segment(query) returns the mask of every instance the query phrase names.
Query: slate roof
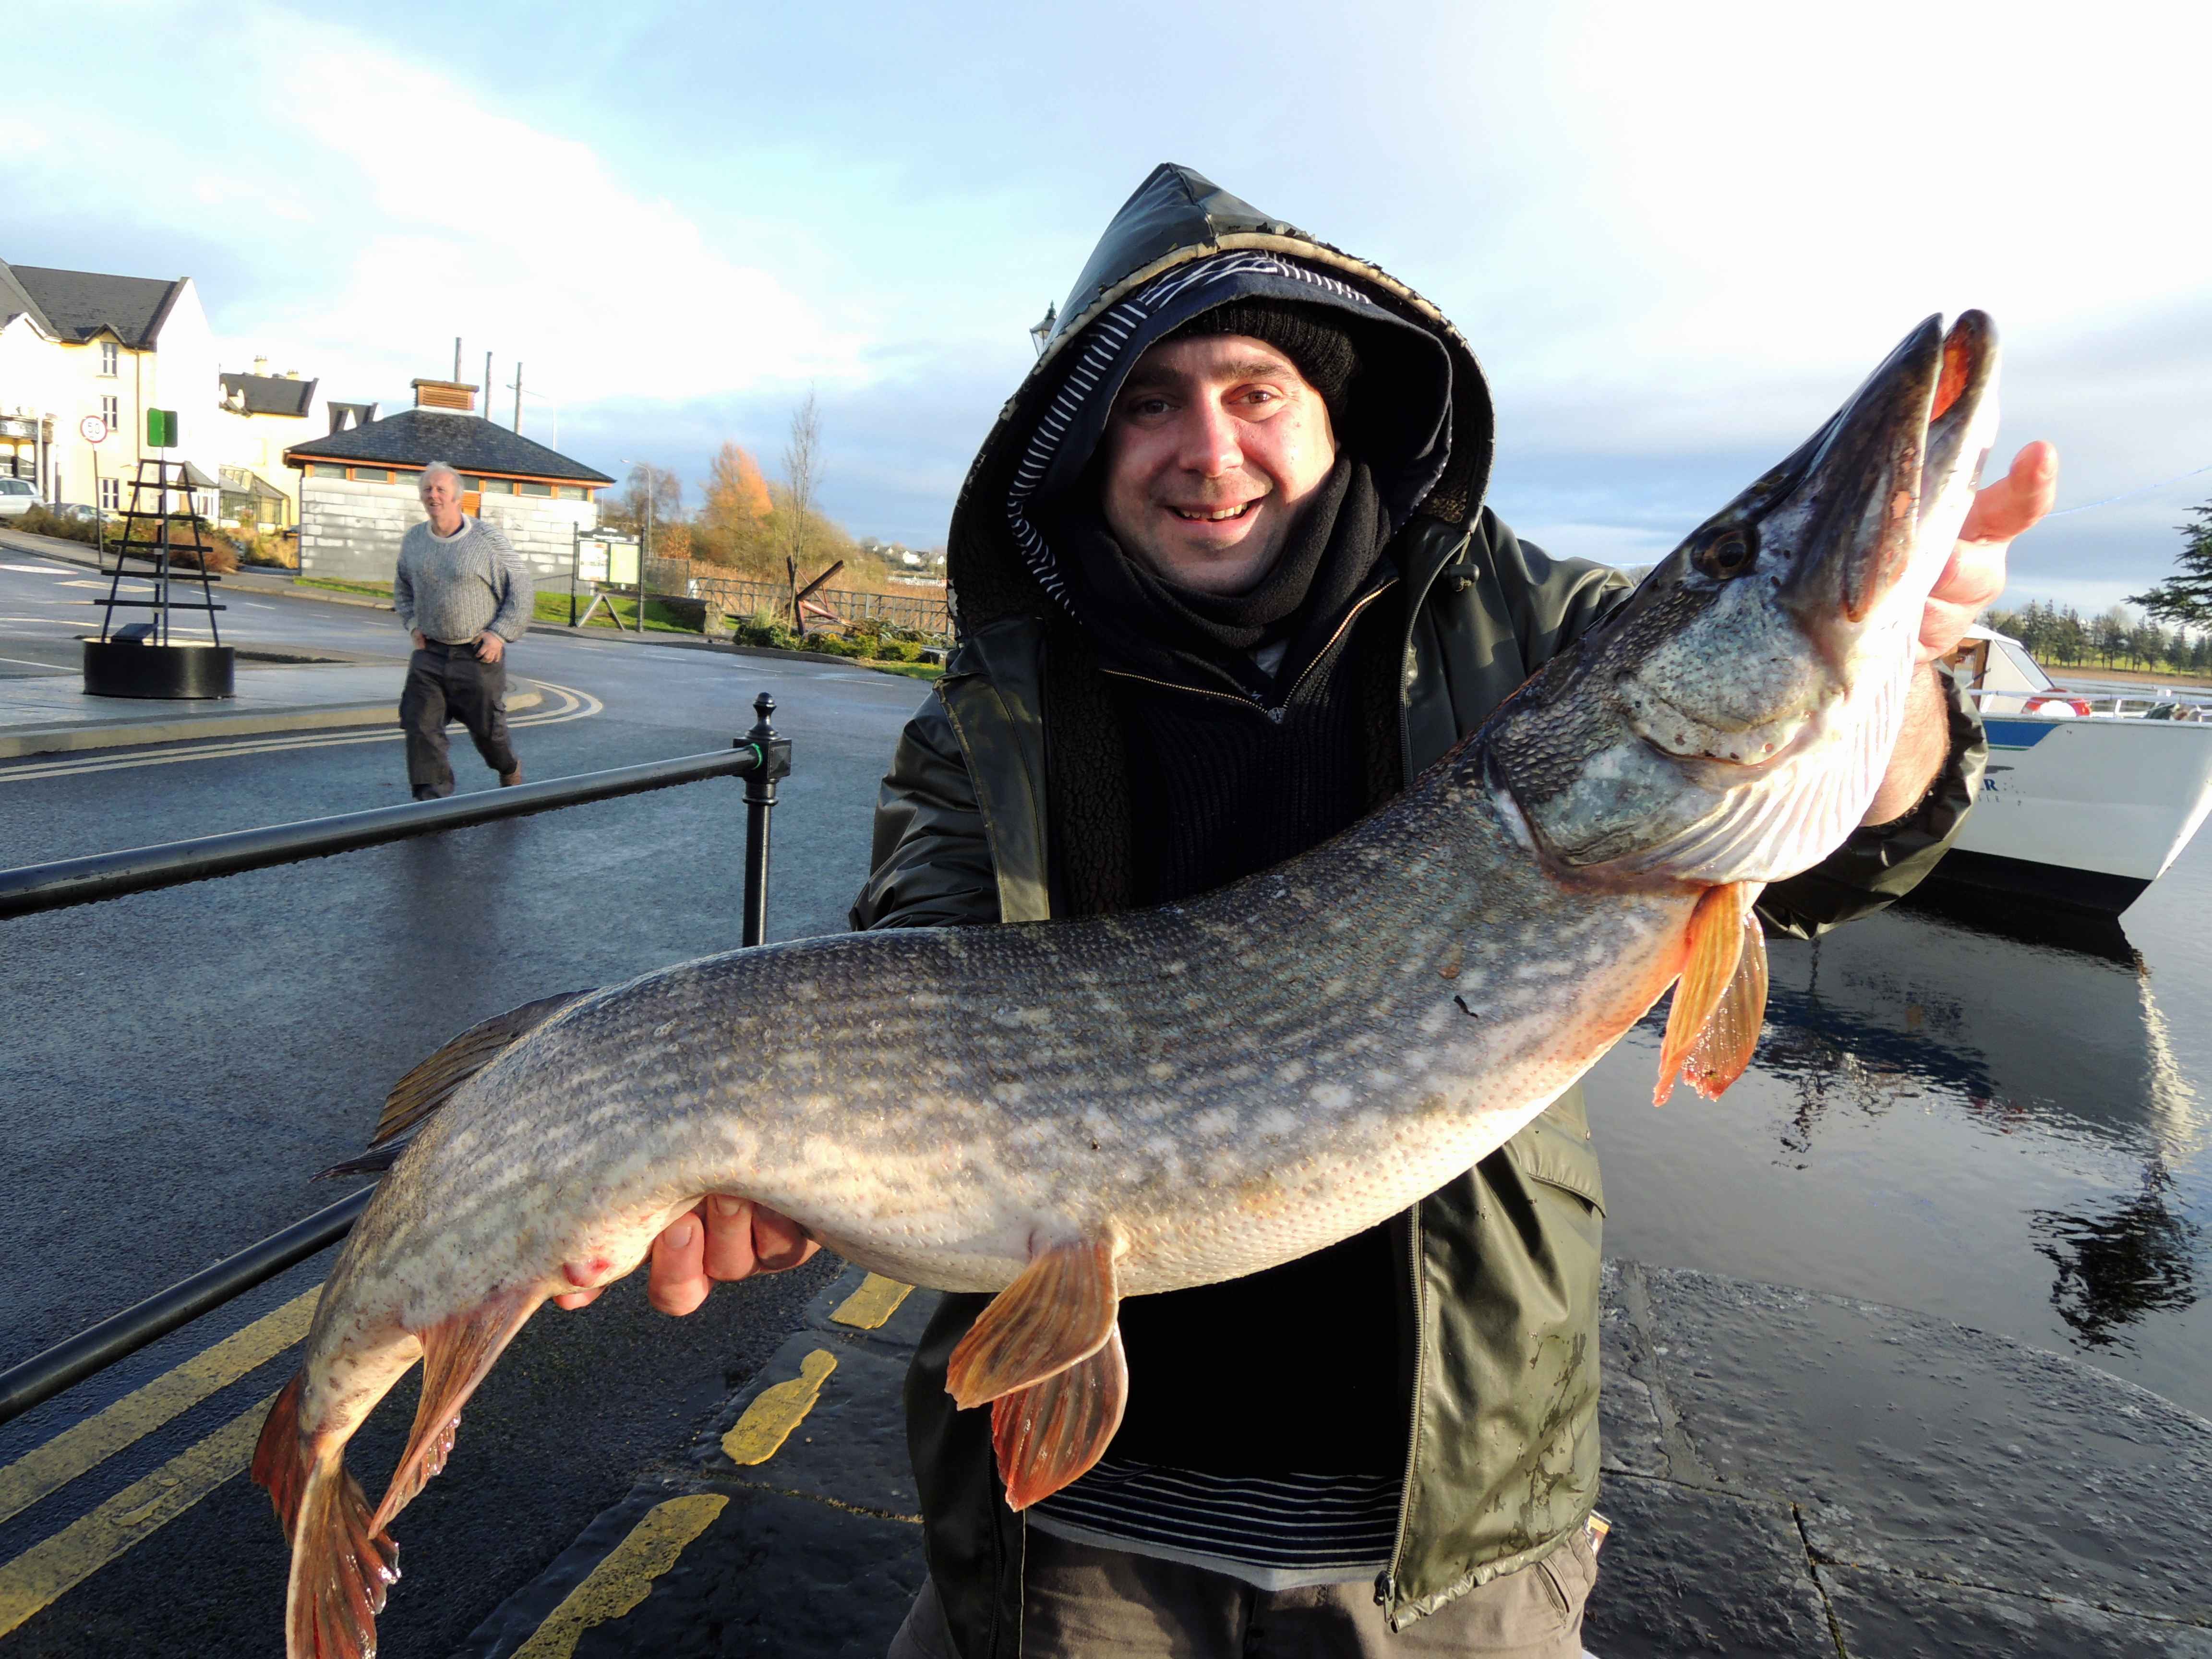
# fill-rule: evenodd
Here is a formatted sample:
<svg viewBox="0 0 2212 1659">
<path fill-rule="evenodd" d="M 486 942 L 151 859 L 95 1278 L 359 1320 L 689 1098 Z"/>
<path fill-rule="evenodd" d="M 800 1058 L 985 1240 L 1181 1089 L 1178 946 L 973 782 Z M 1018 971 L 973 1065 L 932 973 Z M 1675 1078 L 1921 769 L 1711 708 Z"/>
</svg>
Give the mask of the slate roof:
<svg viewBox="0 0 2212 1659">
<path fill-rule="evenodd" d="M 298 380 L 285 377 L 226 373 L 220 375 L 226 403 L 234 394 L 243 393 L 246 414 L 268 414 L 304 417 L 309 411 L 318 380 Z"/>
<path fill-rule="evenodd" d="M 183 284 L 182 280 L 136 277 L 15 264 L 9 267 L 16 285 L 33 301 L 55 334 L 67 342 L 82 343 L 106 330 L 112 330 L 125 345 L 140 350 L 155 343 L 161 326 Z"/>
<path fill-rule="evenodd" d="M 440 459 L 465 473 L 509 474 L 530 478 L 611 484 L 613 478 L 474 414 L 419 408 L 408 410 L 346 431 L 289 447 L 284 453 L 288 465 L 313 459 L 418 468 Z"/>
<path fill-rule="evenodd" d="M 39 328 L 50 336 L 57 332 L 52 324 L 4 261 L 0 261 L 0 327 L 3 327 L 19 316 L 28 314 Z"/>
</svg>

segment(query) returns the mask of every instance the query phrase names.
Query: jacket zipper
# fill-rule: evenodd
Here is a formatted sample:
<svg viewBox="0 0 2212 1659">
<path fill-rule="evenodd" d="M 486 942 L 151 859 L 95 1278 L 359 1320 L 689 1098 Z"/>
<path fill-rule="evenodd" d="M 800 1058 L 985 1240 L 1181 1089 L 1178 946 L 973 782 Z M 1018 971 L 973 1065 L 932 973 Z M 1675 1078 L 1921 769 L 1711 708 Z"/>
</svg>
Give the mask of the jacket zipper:
<svg viewBox="0 0 2212 1659">
<path fill-rule="evenodd" d="M 1422 1232 L 1419 1200 L 1409 1210 L 1409 1265 L 1413 1300 L 1415 1356 L 1411 1401 L 1408 1416 L 1407 1449 L 1396 1529 L 1389 1561 L 1376 1583 L 1376 1601 L 1387 1612 L 1396 1597 L 1409 1528 L 1413 1473 L 1418 1454 L 1420 1411 L 1425 1391 L 1426 1356 L 1425 1305 L 1421 1283 Z"/>
<path fill-rule="evenodd" d="M 1102 673 L 1198 696 L 1219 699 L 1263 714 L 1273 724 L 1281 724 L 1289 703 L 1330 653 L 1365 608 L 1395 585 L 1397 579 L 1395 575 L 1363 597 L 1346 614 L 1311 663 L 1302 672 L 1279 705 L 1271 708 L 1260 702 L 1255 696 L 1243 696 L 1193 686 L 1129 671 L 1103 667 Z"/>
</svg>

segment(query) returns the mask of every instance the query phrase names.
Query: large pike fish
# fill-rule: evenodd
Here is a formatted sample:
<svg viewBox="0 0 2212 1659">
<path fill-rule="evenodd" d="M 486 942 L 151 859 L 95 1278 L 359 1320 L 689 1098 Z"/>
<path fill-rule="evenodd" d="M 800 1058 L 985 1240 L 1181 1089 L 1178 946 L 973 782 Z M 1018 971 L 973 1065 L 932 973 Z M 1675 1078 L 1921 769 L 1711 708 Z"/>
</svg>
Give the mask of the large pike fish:
<svg viewBox="0 0 2212 1659">
<path fill-rule="evenodd" d="M 1680 1076 L 1716 1094 L 1747 1065 L 1765 1004 L 1765 957 L 1752 903 L 1763 884 L 1807 869 L 1841 842 L 1869 806 L 1901 726 L 1923 601 L 1951 550 L 1994 432 L 1997 348 L 1985 316 L 1923 323 L 1809 441 L 1688 537 L 1607 622 L 1547 665 L 1479 731 L 1382 810 L 1300 858 L 1192 902 L 1089 921 L 880 933 L 803 940 L 720 955 L 487 1022 L 404 1079 L 362 1168 L 396 1158 L 329 1276 L 297 1375 L 271 1408 L 253 1464 L 293 1546 L 286 1626 L 292 1659 L 368 1655 L 397 1553 L 387 1527 L 447 1458 L 461 1407 L 518 1329 L 548 1297 L 631 1272 L 662 1228 L 709 1193 L 742 1194 L 790 1216 L 850 1262 L 926 1287 L 999 1293 L 952 1357 L 948 1388 L 963 1407 L 988 1404 L 1009 1502 L 1021 1508 L 1073 1480 L 1098 1458 L 1120 1421 L 1127 1381 L 1116 1328 L 1118 1299 L 1251 1274 L 1377 1224 L 1480 1161 L 1559 1095 L 1674 984 L 1658 1093 Z M 382 1500 L 373 1507 L 342 1461 L 348 1438 L 417 1358 L 425 1368 L 411 1437 Z"/>
</svg>

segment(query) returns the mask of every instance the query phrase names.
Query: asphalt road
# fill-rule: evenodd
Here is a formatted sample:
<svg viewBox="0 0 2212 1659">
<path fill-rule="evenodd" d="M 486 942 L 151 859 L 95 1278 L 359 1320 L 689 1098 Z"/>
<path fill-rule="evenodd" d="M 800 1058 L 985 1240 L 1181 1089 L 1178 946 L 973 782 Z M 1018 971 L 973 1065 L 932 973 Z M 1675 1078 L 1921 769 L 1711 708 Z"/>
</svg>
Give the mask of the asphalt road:
<svg viewBox="0 0 2212 1659">
<path fill-rule="evenodd" d="M 392 1079 L 453 1032 L 490 1013 L 548 993 L 605 983 L 738 943 L 744 830 L 741 783 L 720 780 L 0 924 L 0 1365 L 13 1364 L 343 1195 L 307 1176 L 359 1148 Z M 401 1531 L 407 1583 L 381 1625 L 388 1654 L 446 1653 L 772 1353 L 830 1267 L 720 1291 L 702 1316 L 676 1322 L 650 1313 L 633 1280 L 583 1314 L 535 1319 L 469 1408 L 449 1470 L 410 1510 Z M 325 1255 L 0 1430 L 0 1659 L 94 1652 L 279 1653 L 284 1553 L 261 1492 L 234 1477 L 155 1532 L 142 1526 L 189 1454 L 282 1385 L 286 1362 L 264 1362 L 63 1486 L 10 1514 L 9 1468 L 35 1449 L 313 1288 L 329 1265 Z M 770 691 L 795 758 L 775 818 L 771 936 L 835 932 L 866 869 L 870 805 L 898 728 L 927 691 L 920 683 L 852 668 L 533 634 L 514 650 L 515 672 L 591 694 L 601 711 L 517 734 L 533 780 L 723 748 L 752 724 L 755 693 Z M 288 745 L 155 765 L 143 750 L 0 763 L 0 862 L 19 864 L 387 805 L 408 798 L 397 735 L 316 733 Z M 392 658 L 396 692 L 405 647 L 388 612 L 241 595 L 225 637 Z M 0 670 L 33 673 L 82 626 L 82 572 L 1 571 Z M 353 1465 L 374 1491 L 392 1463 L 413 1405 L 408 1384 L 356 1443 Z M 9 1617 L 45 1592 L 29 1580 L 95 1565 L 120 1523 L 142 1540 L 26 1618 Z M 455 749 L 464 790 L 492 784 L 465 741 Z M 0 547 L 0 565 L 40 563 Z"/>
</svg>

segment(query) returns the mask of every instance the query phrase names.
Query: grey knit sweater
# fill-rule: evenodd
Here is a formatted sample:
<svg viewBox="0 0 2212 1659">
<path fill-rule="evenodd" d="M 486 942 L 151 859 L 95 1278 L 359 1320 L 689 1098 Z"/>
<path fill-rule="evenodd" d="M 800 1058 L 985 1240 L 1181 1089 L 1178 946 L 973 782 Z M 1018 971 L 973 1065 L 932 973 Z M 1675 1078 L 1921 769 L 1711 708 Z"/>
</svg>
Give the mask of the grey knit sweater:
<svg viewBox="0 0 2212 1659">
<path fill-rule="evenodd" d="M 427 520 L 409 528 L 403 539 L 393 585 L 394 609 L 403 627 L 445 643 L 465 643 L 489 630 L 511 642 L 526 632 L 533 607 L 534 585 L 528 569 L 497 526 L 465 516 L 462 530 L 449 539 L 436 536 Z"/>
</svg>

